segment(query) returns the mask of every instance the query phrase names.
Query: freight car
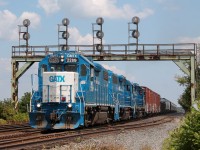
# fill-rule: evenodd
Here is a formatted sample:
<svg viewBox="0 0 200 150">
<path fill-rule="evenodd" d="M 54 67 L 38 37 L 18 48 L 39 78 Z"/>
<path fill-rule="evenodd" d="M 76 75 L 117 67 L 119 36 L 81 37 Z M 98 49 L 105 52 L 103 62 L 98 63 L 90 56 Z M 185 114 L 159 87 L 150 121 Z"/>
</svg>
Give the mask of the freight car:
<svg viewBox="0 0 200 150">
<path fill-rule="evenodd" d="M 160 103 L 160 107 L 162 115 L 164 113 L 176 112 L 177 110 L 177 106 L 173 103 L 165 98 L 161 98 Z"/>
<path fill-rule="evenodd" d="M 145 111 L 147 115 L 157 114 L 160 113 L 160 95 L 153 91 L 147 87 L 142 87 L 144 91 L 145 108 Z"/>
<path fill-rule="evenodd" d="M 174 103 L 170 102 L 170 112 L 177 112 L 177 107 Z"/>
<path fill-rule="evenodd" d="M 94 62 L 90 59 L 83 56 L 75 51 L 60 51 L 48 55 L 39 62 L 38 73 L 38 90 L 33 92 L 31 102 L 31 109 L 29 113 L 30 124 L 33 128 L 50 129 L 74 129 L 83 126 L 87 126 L 96 124 L 100 124 L 108 122 L 124 120 L 143 116 L 160 112 L 160 95 L 146 87 L 141 87 L 138 83 L 133 83 L 124 77 L 104 68 L 102 65 Z"/>
</svg>

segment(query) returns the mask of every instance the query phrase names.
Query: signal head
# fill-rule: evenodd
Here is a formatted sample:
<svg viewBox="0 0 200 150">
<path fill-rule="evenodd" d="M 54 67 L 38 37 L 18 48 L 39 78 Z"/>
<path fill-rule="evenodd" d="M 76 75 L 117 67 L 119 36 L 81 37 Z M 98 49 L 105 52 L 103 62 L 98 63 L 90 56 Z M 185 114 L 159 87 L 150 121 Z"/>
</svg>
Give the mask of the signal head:
<svg viewBox="0 0 200 150">
<path fill-rule="evenodd" d="M 140 20 L 140 18 L 136 16 L 132 18 L 132 23 L 135 24 L 139 24 Z"/>
<path fill-rule="evenodd" d="M 68 18 L 64 18 L 62 21 L 62 23 L 64 26 L 68 26 L 70 22 Z"/>
<path fill-rule="evenodd" d="M 65 31 L 62 33 L 62 38 L 64 39 L 68 39 L 69 37 L 69 33 Z"/>
<path fill-rule="evenodd" d="M 23 19 L 23 24 L 26 28 L 27 27 L 30 25 L 30 20 L 29 19 L 25 19 L 24 21 Z"/>
<path fill-rule="evenodd" d="M 23 39 L 26 40 L 30 39 L 30 34 L 27 32 L 26 31 L 23 35 Z"/>
<path fill-rule="evenodd" d="M 132 35 L 133 38 L 138 38 L 140 35 L 139 31 L 135 30 L 133 30 Z"/>
<path fill-rule="evenodd" d="M 96 19 L 96 23 L 99 25 L 102 25 L 104 23 L 104 19 L 101 17 L 100 17 Z"/>
<path fill-rule="evenodd" d="M 97 44 L 96 47 L 97 51 L 99 52 L 103 51 L 103 45 L 99 44 Z"/>
<path fill-rule="evenodd" d="M 97 38 L 102 39 L 104 35 L 105 34 L 101 31 L 97 31 L 96 36 Z"/>
</svg>

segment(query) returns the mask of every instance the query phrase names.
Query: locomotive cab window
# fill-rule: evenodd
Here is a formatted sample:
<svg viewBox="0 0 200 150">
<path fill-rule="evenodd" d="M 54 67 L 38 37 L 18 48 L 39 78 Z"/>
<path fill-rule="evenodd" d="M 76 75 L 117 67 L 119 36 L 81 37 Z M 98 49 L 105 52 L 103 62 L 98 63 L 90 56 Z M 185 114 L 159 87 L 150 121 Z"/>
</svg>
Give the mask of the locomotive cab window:
<svg viewBox="0 0 200 150">
<path fill-rule="evenodd" d="M 142 89 L 140 89 L 139 92 L 140 95 L 144 94 L 143 93 Z"/>
<path fill-rule="evenodd" d="M 87 69 L 85 65 L 83 63 L 81 66 L 81 76 L 86 76 L 87 72 Z"/>
<path fill-rule="evenodd" d="M 62 71 L 62 65 L 51 65 L 51 71 L 54 72 L 58 71 Z"/>
<path fill-rule="evenodd" d="M 103 71 L 103 76 L 104 80 L 108 81 L 108 72 L 107 71 Z"/>
<path fill-rule="evenodd" d="M 126 90 L 129 91 L 130 91 L 130 85 L 126 85 Z"/>
<path fill-rule="evenodd" d="M 73 64 L 68 64 L 64 66 L 64 71 L 72 72 L 76 72 L 77 70 L 77 65 Z"/>
<path fill-rule="evenodd" d="M 92 77 L 94 77 L 94 69 L 91 65 L 90 70 L 91 70 L 90 75 Z"/>
<path fill-rule="evenodd" d="M 99 72 L 97 71 L 95 71 L 95 76 L 98 77 L 99 76 Z"/>
<path fill-rule="evenodd" d="M 112 76 L 112 80 L 114 84 L 118 84 L 118 80 L 117 76 L 113 75 Z"/>
<path fill-rule="evenodd" d="M 93 81 L 94 79 L 94 69 L 91 65 L 90 70 L 90 80 Z"/>
<path fill-rule="evenodd" d="M 47 72 L 47 65 L 43 64 L 41 67 L 41 77 L 43 74 L 43 72 Z"/>
<path fill-rule="evenodd" d="M 137 93 L 137 87 L 136 86 L 132 86 L 132 88 L 133 94 Z"/>
<path fill-rule="evenodd" d="M 47 65 L 43 64 L 42 67 L 42 72 L 47 72 Z"/>
</svg>

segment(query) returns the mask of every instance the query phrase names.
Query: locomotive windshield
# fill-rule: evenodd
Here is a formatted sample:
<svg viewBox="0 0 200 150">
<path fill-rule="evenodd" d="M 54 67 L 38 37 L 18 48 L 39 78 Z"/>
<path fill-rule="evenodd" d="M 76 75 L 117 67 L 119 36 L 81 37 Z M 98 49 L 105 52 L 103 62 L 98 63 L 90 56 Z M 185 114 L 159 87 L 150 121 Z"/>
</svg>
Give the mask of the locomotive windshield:
<svg viewBox="0 0 200 150">
<path fill-rule="evenodd" d="M 73 72 L 77 72 L 77 65 L 75 64 L 66 64 L 64 67 L 64 71 Z"/>
<path fill-rule="evenodd" d="M 51 71 L 54 72 L 58 71 L 62 71 L 62 65 L 61 65 L 55 64 L 57 65 L 51 65 Z"/>
<path fill-rule="evenodd" d="M 70 72 L 77 72 L 77 65 L 75 64 L 68 64 L 64 65 L 64 70 L 63 69 L 63 65 L 59 65 L 58 64 L 54 65 L 51 65 L 50 69 L 51 67 L 51 72 L 60 72 L 65 71 Z"/>
</svg>

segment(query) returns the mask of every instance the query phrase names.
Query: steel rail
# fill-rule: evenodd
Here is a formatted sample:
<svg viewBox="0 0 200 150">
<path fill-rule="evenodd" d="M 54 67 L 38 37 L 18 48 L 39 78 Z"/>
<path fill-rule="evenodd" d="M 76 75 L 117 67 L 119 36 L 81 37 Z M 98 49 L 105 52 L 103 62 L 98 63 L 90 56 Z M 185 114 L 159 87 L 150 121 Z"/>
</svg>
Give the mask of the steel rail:
<svg viewBox="0 0 200 150">
<path fill-rule="evenodd" d="M 167 118 L 164 118 L 156 120 L 153 119 L 152 121 L 135 124 L 126 124 L 114 126 L 109 126 L 106 128 L 98 128 L 94 130 L 88 129 L 90 130 L 82 130 L 84 131 L 78 130 L 73 133 L 69 133 L 71 134 L 65 132 L 46 135 L 38 135 L 30 137 L 29 136 L 21 139 L 16 139 L 0 143 L 0 149 L 22 149 L 20 148 L 27 149 L 25 148 L 29 149 L 31 145 L 31 147 L 37 147 L 45 144 L 45 145 L 53 142 L 53 143 L 61 141 L 64 141 L 78 137 L 83 137 L 92 136 L 98 134 L 102 134 L 114 132 L 118 132 L 122 130 L 136 129 L 153 126 L 168 122 L 172 121 L 171 120 L 170 118 L 166 119 Z"/>
</svg>

